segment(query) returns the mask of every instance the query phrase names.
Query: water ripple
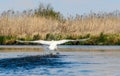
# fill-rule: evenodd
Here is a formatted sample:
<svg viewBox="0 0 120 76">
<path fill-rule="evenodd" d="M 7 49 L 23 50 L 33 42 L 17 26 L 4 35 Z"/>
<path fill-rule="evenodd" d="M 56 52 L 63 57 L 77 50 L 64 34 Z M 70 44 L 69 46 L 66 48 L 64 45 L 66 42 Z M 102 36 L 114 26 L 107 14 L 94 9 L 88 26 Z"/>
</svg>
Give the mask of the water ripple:
<svg viewBox="0 0 120 76">
<path fill-rule="evenodd" d="M 35 68 L 39 66 L 40 67 L 44 67 L 42 66 L 47 67 L 54 67 L 61 68 L 69 64 L 73 64 L 73 62 L 67 62 L 61 61 L 61 57 L 63 56 L 41 56 L 37 55 L 39 56 L 29 56 L 18 58 L 13 58 L 1 59 L 0 62 L 0 68 L 11 69 L 20 68 L 20 67 L 24 68 L 29 69 Z"/>
</svg>

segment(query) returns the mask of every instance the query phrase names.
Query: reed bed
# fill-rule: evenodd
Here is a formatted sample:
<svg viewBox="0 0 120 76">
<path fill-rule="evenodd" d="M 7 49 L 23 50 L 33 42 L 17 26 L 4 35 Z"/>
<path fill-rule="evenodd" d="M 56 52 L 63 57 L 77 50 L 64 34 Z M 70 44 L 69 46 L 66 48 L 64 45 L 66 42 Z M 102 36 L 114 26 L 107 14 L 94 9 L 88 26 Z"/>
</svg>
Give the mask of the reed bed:
<svg viewBox="0 0 120 76">
<path fill-rule="evenodd" d="M 49 6 L 51 5 L 46 6 L 46 7 L 42 5 L 43 6 L 39 6 L 39 8 L 34 10 L 23 11 L 22 13 L 13 11 L 14 10 L 9 10 L 6 12 L 2 12 L 4 13 L 0 14 L 0 44 L 14 44 L 16 39 L 27 40 L 35 40 L 42 39 L 49 40 L 72 39 L 79 39 L 89 37 L 91 37 L 91 40 L 87 41 L 89 42 L 81 43 L 74 43 L 77 44 L 120 44 L 120 11 L 116 11 L 109 13 L 102 12 L 98 13 L 94 13 L 92 12 L 89 14 L 80 15 L 76 15 L 76 17 L 72 17 L 64 18 L 60 13 L 53 10 L 54 9 Z M 68 42 L 67 44 L 69 44 Z M 110 43 L 111 42 L 113 43 Z"/>
<path fill-rule="evenodd" d="M 57 29 L 59 22 L 55 20 L 43 18 L 44 17 L 25 17 L 27 16 L 23 17 L 10 18 L 6 17 L 8 18 L 4 18 L 4 17 L 0 19 L 0 35 L 3 36 L 12 36 L 21 37 L 32 36 L 36 34 L 41 34 L 39 35 L 43 36 L 47 34 L 45 33 L 54 32 L 56 33 L 58 29 Z"/>
<path fill-rule="evenodd" d="M 65 35 L 76 35 L 76 36 L 80 35 L 84 35 L 88 34 L 93 35 L 98 35 L 102 32 L 106 34 L 119 34 L 120 32 L 120 17 L 112 15 L 106 14 L 105 16 L 103 15 L 99 16 L 101 14 L 98 14 L 98 16 L 90 14 L 92 15 L 90 15 L 85 17 L 77 16 L 75 17 L 77 18 L 68 18 L 63 21 L 61 21 L 51 18 L 40 17 L 34 16 L 28 16 L 12 17 L 0 17 L 0 35 L 3 36 L 13 36 L 20 37 L 33 36 L 37 34 L 39 34 L 42 38 L 46 37 L 46 35 L 50 33 L 51 34 L 60 34 L 64 36 Z"/>
</svg>

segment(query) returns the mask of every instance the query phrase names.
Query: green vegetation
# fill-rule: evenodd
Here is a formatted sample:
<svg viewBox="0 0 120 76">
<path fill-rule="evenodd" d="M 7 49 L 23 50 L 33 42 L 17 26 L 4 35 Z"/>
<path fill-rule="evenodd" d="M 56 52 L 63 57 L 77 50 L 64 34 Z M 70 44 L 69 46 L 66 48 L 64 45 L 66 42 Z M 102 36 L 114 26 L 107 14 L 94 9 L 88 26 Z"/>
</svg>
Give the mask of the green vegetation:
<svg viewBox="0 0 120 76">
<path fill-rule="evenodd" d="M 52 35 L 54 34 L 47 34 L 45 39 L 43 40 L 54 40 L 69 39 L 79 39 L 88 38 L 89 36 L 90 39 L 84 42 L 69 42 L 64 44 L 69 45 L 120 45 L 120 35 L 112 34 L 106 35 L 108 34 L 101 33 L 100 35 L 96 36 L 85 35 L 83 36 L 84 35 L 78 36 L 71 36 L 67 35 L 65 36 L 56 34 Z M 26 41 L 31 40 L 37 40 L 41 39 L 41 36 L 37 34 L 38 35 L 34 35 L 33 37 L 22 38 L 18 38 L 6 36 L 0 36 L 0 44 L 18 44 L 15 40 L 19 39 L 20 40 L 28 40 Z"/>
<path fill-rule="evenodd" d="M 26 10 L 22 12 L 11 10 L 5 11 L 1 14 L 0 19 L 0 44 L 19 44 L 14 40 L 37 40 L 41 39 L 46 40 L 52 40 L 71 39 L 77 39 L 90 38 L 90 40 L 83 42 L 70 42 L 64 44 L 73 45 L 120 45 L 120 29 L 119 31 L 120 25 L 120 11 L 116 11 L 109 13 L 96 13 L 90 12 L 92 13 L 85 15 L 87 14 L 81 15 L 76 15 L 76 17 L 72 17 L 64 18 L 60 12 L 56 12 L 51 6 L 52 5 L 46 5 L 40 4 L 38 8 L 36 9 Z"/>
<path fill-rule="evenodd" d="M 17 38 L 10 36 L 0 36 L 0 44 L 15 44 L 15 39 Z"/>
</svg>

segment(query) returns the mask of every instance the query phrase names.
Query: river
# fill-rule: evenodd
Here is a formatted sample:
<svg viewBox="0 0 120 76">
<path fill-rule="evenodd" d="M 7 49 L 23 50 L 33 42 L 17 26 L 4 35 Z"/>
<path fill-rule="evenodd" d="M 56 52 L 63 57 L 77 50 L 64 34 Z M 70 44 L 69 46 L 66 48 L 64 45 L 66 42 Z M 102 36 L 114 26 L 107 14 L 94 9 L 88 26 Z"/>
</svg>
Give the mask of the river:
<svg viewBox="0 0 120 76">
<path fill-rule="evenodd" d="M 59 46 L 60 55 L 54 56 L 44 56 L 43 54 L 43 50 L 42 46 L 36 45 L 28 45 L 30 46 L 23 45 L 25 46 L 17 45 L 7 46 L 3 45 L 5 46 L 0 46 L 0 76 L 120 76 L 120 46 L 81 46 L 67 46 L 65 45 Z"/>
</svg>

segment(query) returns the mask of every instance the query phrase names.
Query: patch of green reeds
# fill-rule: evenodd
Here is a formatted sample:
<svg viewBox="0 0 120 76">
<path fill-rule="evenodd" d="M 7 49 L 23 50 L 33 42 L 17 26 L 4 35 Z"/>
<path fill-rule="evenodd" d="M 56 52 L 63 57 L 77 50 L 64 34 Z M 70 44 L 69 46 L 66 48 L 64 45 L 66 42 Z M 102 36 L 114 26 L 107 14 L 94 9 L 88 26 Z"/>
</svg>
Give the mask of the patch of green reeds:
<svg viewBox="0 0 120 76">
<path fill-rule="evenodd" d="M 0 44 L 15 44 L 15 39 L 17 38 L 10 36 L 0 36 Z"/>
<path fill-rule="evenodd" d="M 78 39 L 91 38 L 89 40 L 82 42 L 68 42 L 63 45 L 120 45 L 120 34 L 108 34 L 100 33 L 102 34 L 95 36 L 94 34 L 94 36 L 89 34 L 82 36 L 84 35 L 78 35 L 80 36 L 76 35 L 69 35 L 55 34 L 47 34 L 45 38 L 43 39 L 46 40 L 57 40 L 70 39 L 74 39 L 74 40 Z M 23 41 L 27 40 L 26 41 L 38 40 L 42 39 L 41 36 L 42 35 L 37 34 L 32 37 L 18 38 L 14 37 L 10 36 L 12 37 L 8 36 L 0 36 L 0 44 L 21 44 L 21 43 L 17 43 L 16 40 L 25 40 Z M 24 44 L 29 44 L 30 43 L 26 43 Z M 22 43 L 23 44 L 25 43 Z"/>
</svg>

